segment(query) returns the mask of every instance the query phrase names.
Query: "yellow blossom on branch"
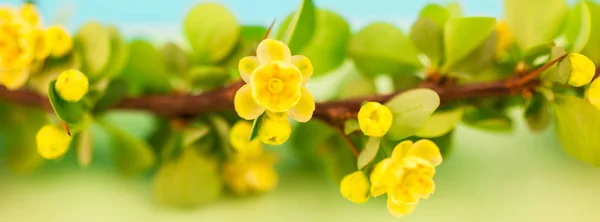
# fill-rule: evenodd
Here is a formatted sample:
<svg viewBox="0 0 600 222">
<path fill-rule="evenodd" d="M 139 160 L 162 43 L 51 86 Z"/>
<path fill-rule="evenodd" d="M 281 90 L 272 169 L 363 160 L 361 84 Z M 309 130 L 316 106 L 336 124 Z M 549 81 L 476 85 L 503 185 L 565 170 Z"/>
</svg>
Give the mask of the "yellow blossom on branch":
<svg viewBox="0 0 600 222">
<path fill-rule="evenodd" d="M 361 107 L 357 116 L 360 129 L 366 136 L 380 137 L 384 136 L 392 125 L 393 117 L 391 110 L 386 106 L 376 102 L 368 102 Z"/>
<path fill-rule="evenodd" d="M 49 159 L 54 159 L 60 156 L 67 152 L 71 139 L 65 130 L 55 125 L 46 125 L 39 129 L 36 135 L 37 150 L 40 155 L 44 158 Z"/>
<path fill-rule="evenodd" d="M 249 140 L 252 128 L 252 124 L 249 122 L 244 120 L 240 120 L 233 125 L 230 131 L 229 136 L 229 140 L 232 147 L 237 153 L 238 155 L 251 158 L 257 157 L 263 154 L 262 144 L 258 138 L 251 141 Z"/>
<path fill-rule="evenodd" d="M 274 119 L 267 115 L 263 118 L 262 123 L 259 134 L 262 143 L 273 145 L 278 145 L 282 144 L 287 141 L 291 134 L 292 129 L 290 124 L 287 119 L 280 120 L 282 119 Z"/>
<path fill-rule="evenodd" d="M 80 101 L 82 97 L 86 95 L 88 91 L 88 87 L 89 83 L 87 78 L 84 74 L 77 70 L 72 69 L 62 72 L 58 77 L 55 86 L 56 91 L 57 91 L 61 98 L 67 101 L 74 102 Z"/>
<path fill-rule="evenodd" d="M 51 26 L 44 31 L 45 40 L 46 39 L 49 41 L 50 55 L 54 57 L 61 57 L 65 55 L 71 51 L 73 46 L 73 39 L 63 27 L 59 26 Z"/>
<path fill-rule="evenodd" d="M 569 77 L 568 84 L 573 86 L 578 87 L 588 84 L 593 78 L 595 74 L 596 68 L 593 62 L 587 57 L 581 54 L 577 53 L 569 53 L 568 57 L 570 64 L 571 72 Z"/>
<path fill-rule="evenodd" d="M 241 77 L 247 84 L 241 87 L 237 92 L 234 99 L 235 109 L 239 116 L 247 120 L 251 120 L 255 119 L 266 111 L 273 113 L 285 113 L 297 121 L 302 122 L 306 122 L 310 119 L 315 108 L 314 99 L 304 85 L 310 78 L 313 72 L 313 68 L 309 59 L 304 56 L 292 56 L 290 50 L 287 45 L 280 41 L 269 39 L 265 39 L 257 46 L 257 56 L 249 56 L 240 60 L 239 65 L 239 70 Z"/>
<path fill-rule="evenodd" d="M 428 140 L 420 140 L 414 143 L 411 141 L 404 141 L 397 145 L 392 152 L 392 156 L 383 160 L 376 165 L 371 173 L 370 179 L 371 185 L 371 194 L 375 197 L 387 193 L 388 197 L 388 210 L 393 216 L 398 217 L 411 213 L 420 199 L 427 199 L 435 191 L 435 185 L 433 181 L 433 177 L 435 173 L 435 167 L 442 163 L 442 158 L 439 149 L 436 144 Z"/>
<path fill-rule="evenodd" d="M 591 83 L 585 94 L 585 97 L 589 103 L 593 105 L 600 110 L 600 79 L 597 78 Z"/>
<path fill-rule="evenodd" d="M 369 199 L 370 195 L 370 187 L 369 180 L 365 174 L 361 171 L 356 171 L 352 173 L 345 176 L 342 180 L 340 186 L 340 191 L 343 197 L 344 197 L 352 202 L 357 203 L 365 203 Z"/>
</svg>

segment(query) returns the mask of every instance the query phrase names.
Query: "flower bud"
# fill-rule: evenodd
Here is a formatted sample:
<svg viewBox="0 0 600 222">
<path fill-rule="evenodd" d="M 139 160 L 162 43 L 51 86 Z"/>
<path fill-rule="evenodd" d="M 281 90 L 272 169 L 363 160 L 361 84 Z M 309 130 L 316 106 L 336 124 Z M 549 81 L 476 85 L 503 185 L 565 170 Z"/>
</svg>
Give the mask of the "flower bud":
<svg viewBox="0 0 600 222">
<path fill-rule="evenodd" d="M 37 151 L 43 158 L 48 159 L 54 159 L 62 155 L 67 152 L 71 139 L 71 138 L 65 131 L 65 130 L 55 125 L 46 125 L 39 129 L 36 135 Z"/>
<path fill-rule="evenodd" d="M 72 38 L 63 27 L 59 26 L 52 26 L 45 30 L 44 35 L 48 40 L 48 42 L 51 52 L 50 52 L 53 57 L 61 57 L 65 55 L 71 51 L 73 46 L 73 40 Z"/>
<path fill-rule="evenodd" d="M 600 110 L 600 79 L 595 79 L 590 85 L 586 92 L 585 97 L 587 101 L 596 107 Z"/>
<path fill-rule="evenodd" d="M 588 84 L 592 79 L 595 74 L 596 69 L 594 63 L 587 57 L 581 54 L 577 53 L 569 53 L 568 57 L 570 64 L 571 72 L 569 77 L 568 84 L 572 86 L 579 87 Z"/>
<path fill-rule="evenodd" d="M 229 140 L 232 147 L 240 156 L 249 157 L 253 157 L 260 156 L 263 152 L 262 146 L 259 139 L 257 138 L 251 141 L 249 140 L 252 128 L 252 124 L 249 122 L 244 120 L 240 120 L 234 124 L 230 131 Z"/>
<path fill-rule="evenodd" d="M 350 201 L 356 203 L 365 203 L 369 198 L 370 194 L 369 189 L 370 191 L 370 185 L 368 179 L 365 174 L 361 171 L 356 171 L 352 173 L 345 176 L 342 180 L 340 186 L 340 191 L 343 197 L 344 197 Z"/>
<path fill-rule="evenodd" d="M 364 134 L 368 136 L 381 137 L 385 135 L 391 126 L 393 118 L 391 110 L 387 107 L 379 103 L 375 102 L 369 102 L 364 104 L 359 111 L 358 116 L 359 127 Z"/>
<path fill-rule="evenodd" d="M 268 116 L 264 116 L 260 130 L 259 134 L 262 142 L 266 144 L 275 145 L 279 145 L 287 141 L 290 136 L 291 132 L 291 127 L 290 123 L 286 120 L 277 120 L 272 118 Z"/>
<path fill-rule="evenodd" d="M 62 99 L 71 102 L 75 102 L 80 101 L 82 97 L 86 95 L 88 91 L 88 83 L 89 85 L 88 79 L 84 74 L 77 70 L 72 69 L 63 72 L 60 74 L 56 82 L 55 87 L 56 90 Z"/>
</svg>

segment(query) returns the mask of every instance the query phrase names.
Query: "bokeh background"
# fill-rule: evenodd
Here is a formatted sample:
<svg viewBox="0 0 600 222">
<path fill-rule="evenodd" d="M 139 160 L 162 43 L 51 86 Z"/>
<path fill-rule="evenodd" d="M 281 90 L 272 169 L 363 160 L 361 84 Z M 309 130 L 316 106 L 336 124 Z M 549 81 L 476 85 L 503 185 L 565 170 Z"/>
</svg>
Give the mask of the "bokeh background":
<svg viewBox="0 0 600 222">
<path fill-rule="evenodd" d="M 439 168 L 435 178 L 437 191 L 429 200 L 422 201 L 412 215 L 399 219 L 392 218 L 387 212 L 384 198 L 379 198 L 362 205 L 353 204 L 343 199 L 335 182 L 326 178 L 323 172 L 307 171 L 292 154 L 289 145 L 271 148 L 283 157 L 278 166 L 280 180 L 277 190 L 264 195 L 242 198 L 221 198 L 215 203 L 191 209 L 169 209 L 156 204 L 151 195 L 151 177 L 125 178 L 119 176 L 112 167 L 107 134 L 94 126 L 94 161 L 88 169 L 79 169 L 73 156 L 68 155 L 59 161 L 48 161 L 41 169 L 30 175 L 15 175 L 4 167 L 0 167 L 0 221 L 249 221 L 508 221 L 600 221 L 600 169 L 596 169 L 572 158 L 563 151 L 558 142 L 553 127 L 541 133 L 534 134 L 526 128 L 520 115 L 521 109 L 510 112 L 515 119 L 515 129 L 508 133 L 488 133 L 459 124 L 454 138 L 452 151 Z M 73 32 L 84 23 L 91 20 L 117 25 L 128 38 L 143 37 L 158 43 L 171 40 L 184 44 L 181 23 L 187 11 L 200 2 L 196 0 L 162 1 L 142 0 L 105 0 L 101 1 L 81 0 L 37 0 L 46 24 L 62 23 Z M 387 21 L 407 31 L 423 6 L 432 2 L 444 3 L 450 1 L 328 0 L 316 0 L 317 7 L 333 10 L 348 19 L 354 32 L 372 21 Z M 217 2 L 221 2 L 234 12 L 241 24 L 269 25 L 275 18 L 281 20 L 298 7 L 300 0 L 222 0 Z M 139 137 L 146 137 L 155 126 L 148 114 L 120 112 L 110 117 L 128 131 Z M 461 0 L 465 16 L 483 15 L 503 18 L 503 1 L 479 0 Z M 332 94 L 325 88 L 340 80 L 341 74 L 333 74 L 324 78 L 311 80 L 309 87 L 318 100 L 325 100 Z M 0 0 L 0 3 L 19 4 L 21 0 Z M 343 73 L 351 69 L 351 65 L 346 65 L 336 72 Z"/>
</svg>

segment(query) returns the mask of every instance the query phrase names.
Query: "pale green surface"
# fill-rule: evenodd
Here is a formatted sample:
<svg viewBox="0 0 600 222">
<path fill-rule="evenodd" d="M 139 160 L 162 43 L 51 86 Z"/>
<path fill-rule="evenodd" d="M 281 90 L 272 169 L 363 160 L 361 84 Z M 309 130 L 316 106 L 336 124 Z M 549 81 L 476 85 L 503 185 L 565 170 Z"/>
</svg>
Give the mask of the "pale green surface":
<svg viewBox="0 0 600 222">
<path fill-rule="evenodd" d="M 111 169 L 102 169 L 97 166 L 104 163 L 93 162 L 90 170 L 78 170 L 74 168 L 56 167 L 51 163 L 41 171 L 31 176 L 14 176 L 3 169 L 0 175 L 0 221 L 173 221 L 364 221 L 397 221 L 387 214 L 383 197 L 360 206 L 346 201 L 342 198 L 335 184 L 316 175 L 289 177 L 295 162 L 285 155 L 283 162 L 287 176 L 281 179 L 279 189 L 267 195 L 242 199 L 225 198 L 201 208 L 186 210 L 169 210 L 156 205 L 151 198 L 149 184 L 146 179 L 122 179 Z M 600 188 L 600 175 L 599 170 L 579 162 L 564 153 L 559 146 L 552 129 L 538 135 L 532 135 L 519 120 L 518 130 L 509 134 L 493 134 L 481 132 L 464 126 L 459 126 L 453 152 L 442 163 L 435 178 L 437 189 L 431 199 L 422 202 L 412 216 L 405 217 L 403 221 L 599 221 L 597 210 L 600 206 L 600 198 L 596 198 Z"/>
</svg>

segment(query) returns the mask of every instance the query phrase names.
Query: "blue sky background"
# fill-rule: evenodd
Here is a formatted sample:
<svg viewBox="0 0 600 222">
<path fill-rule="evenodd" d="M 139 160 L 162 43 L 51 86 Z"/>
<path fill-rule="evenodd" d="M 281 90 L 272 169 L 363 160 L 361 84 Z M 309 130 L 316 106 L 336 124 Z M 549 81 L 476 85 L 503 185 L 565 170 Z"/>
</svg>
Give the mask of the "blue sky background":
<svg viewBox="0 0 600 222">
<path fill-rule="evenodd" d="M 195 5 L 209 0 L 69 0 L 37 0 L 44 16 L 46 24 L 61 23 L 73 31 L 87 21 L 94 20 L 109 24 L 116 24 L 128 37 L 136 37 L 145 36 L 160 40 L 168 39 L 173 40 L 181 40 L 181 22 L 187 11 Z M 406 30 L 414 20 L 422 7 L 429 3 L 445 3 L 454 2 L 450 0 L 315 0 L 318 7 L 332 10 L 340 14 L 348 20 L 354 30 L 373 21 L 386 21 L 397 25 Z M 281 19 L 298 7 L 302 0 L 215 0 L 211 2 L 221 2 L 234 12 L 241 24 L 256 24 L 267 25 L 275 18 Z M 463 5 L 463 14 L 472 16 L 483 15 L 501 18 L 503 13 L 503 4 L 501 0 L 455 0 Z M 0 0 L 1 3 L 18 4 L 24 0 Z M 577 0 L 569 0 L 570 3 Z"/>
</svg>

